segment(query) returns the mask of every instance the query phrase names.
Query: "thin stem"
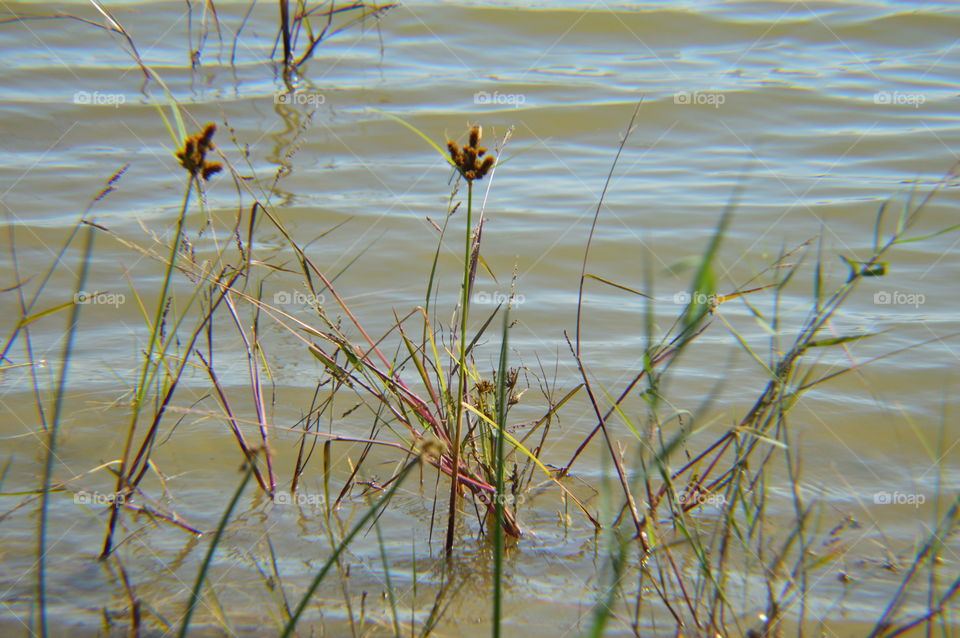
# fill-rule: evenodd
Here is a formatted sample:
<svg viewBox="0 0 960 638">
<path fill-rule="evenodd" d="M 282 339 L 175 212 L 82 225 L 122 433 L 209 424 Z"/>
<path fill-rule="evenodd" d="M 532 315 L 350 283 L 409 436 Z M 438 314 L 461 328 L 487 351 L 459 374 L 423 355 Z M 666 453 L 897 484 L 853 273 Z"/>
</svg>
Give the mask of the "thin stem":
<svg viewBox="0 0 960 638">
<path fill-rule="evenodd" d="M 496 481 L 495 504 L 496 522 L 494 530 L 494 590 L 493 613 L 493 638 L 499 638 L 501 634 L 503 562 L 504 540 L 503 526 L 504 510 L 504 433 L 506 426 L 506 415 L 509 398 L 506 390 L 508 369 L 507 370 L 509 311 L 509 303 L 504 313 L 501 345 L 497 383 L 497 421 L 498 427 L 496 435 Z"/>
<path fill-rule="evenodd" d="M 71 306 L 66 338 L 61 359 L 61 366 L 56 393 L 54 397 L 54 406 L 52 420 L 47 431 L 47 440 L 43 482 L 40 498 L 40 514 L 37 550 L 37 594 L 39 613 L 39 635 L 44 638 L 48 635 L 46 613 L 46 580 L 45 576 L 46 558 L 46 534 L 48 522 L 49 495 L 58 434 L 64 399 L 69 364 L 81 306 L 77 302 Z M 76 296 L 83 290 L 88 273 L 93 244 L 93 228 L 88 226 L 84 248 L 84 256 L 81 268 L 76 284 Z"/>
<path fill-rule="evenodd" d="M 459 352 L 458 389 L 455 414 L 455 435 L 452 441 L 452 479 L 446 543 L 446 551 L 448 558 L 452 552 L 457 505 L 462 424 L 464 416 L 463 403 L 466 399 L 466 375 L 467 329 L 469 302 L 471 247 L 472 209 L 473 180 L 468 180 L 467 219 L 465 234 L 464 268 L 461 295 L 461 300 Z"/>
</svg>

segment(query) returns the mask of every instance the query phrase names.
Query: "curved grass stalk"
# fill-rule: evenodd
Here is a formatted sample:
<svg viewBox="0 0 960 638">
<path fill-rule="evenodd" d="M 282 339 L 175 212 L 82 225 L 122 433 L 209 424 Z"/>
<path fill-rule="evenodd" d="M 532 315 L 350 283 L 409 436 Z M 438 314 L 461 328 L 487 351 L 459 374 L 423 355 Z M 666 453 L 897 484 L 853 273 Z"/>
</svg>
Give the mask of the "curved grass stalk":
<svg viewBox="0 0 960 638">
<path fill-rule="evenodd" d="M 495 505 L 496 523 L 494 527 L 494 589 L 493 612 L 493 638 L 500 638 L 502 618 L 504 536 L 503 532 L 504 510 L 504 437 L 506 433 L 506 416 L 508 404 L 510 398 L 506 389 L 508 370 L 507 362 L 508 350 L 509 303 L 504 311 L 500 354 L 497 379 L 497 418 L 499 426 L 497 430 L 495 454 L 496 464 L 496 480 Z"/>
<path fill-rule="evenodd" d="M 468 179 L 467 218 L 465 236 L 464 270 L 461 293 L 460 329 L 458 368 L 458 386 L 456 402 L 454 433 L 452 440 L 452 477 L 449 504 L 448 522 L 445 549 L 448 557 L 452 554 L 459 490 L 459 469 L 463 430 L 464 406 L 466 401 L 467 351 L 467 342 L 466 338 L 469 309 L 470 275 L 471 270 L 470 266 L 472 250 L 472 211 L 473 181 Z"/>
<path fill-rule="evenodd" d="M 223 533 L 242 494 L 254 471 L 256 459 L 255 455 L 247 459 L 247 468 L 243 478 L 222 516 L 211 542 L 206 555 L 199 571 L 186 608 L 180 630 L 178 634 L 179 638 L 185 638 L 187 633 L 192 616 L 200 597 L 200 592 L 216 550 L 222 538 Z"/>
<path fill-rule="evenodd" d="M 67 333 L 61 358 L 61 367 L 54 400 L 54 407 L 50 425 L 47 431 L 46 451 L 40 501 L 40 517 L 38 526 L 37 553 L 37 593 L 40 637 L 45 638 L 48 634 L 46 611 L 46 538 L 48 519 L 49 496 L 61 416 L 63 411 L 63 402 L 66 391 L 66 382 L 73 345 L 79 320 L 80 304 L 74 304 L 70 311 L 67 327 Z M 83 261 L 76 281 L 75 294 L 79 294 L 84 288 L 89 271 L 93 245 L 93 229 L 88 227 L 85 240 Z"/>
</svg>

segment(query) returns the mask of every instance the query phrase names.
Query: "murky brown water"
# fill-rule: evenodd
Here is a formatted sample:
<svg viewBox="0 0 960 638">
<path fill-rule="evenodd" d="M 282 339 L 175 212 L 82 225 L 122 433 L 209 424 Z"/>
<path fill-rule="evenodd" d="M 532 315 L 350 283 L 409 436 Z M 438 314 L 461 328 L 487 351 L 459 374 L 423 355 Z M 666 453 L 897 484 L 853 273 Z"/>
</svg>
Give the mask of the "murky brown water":
<svg viewBox="0 0 960 638">
<path fill-rule="evenodd" d="M 195 122 L 222 122 L 217 142 L 234 163 L 268 189 L 279 166 L 290 169 L 270 196 L 277 212 L 302 243 L 340 223 L 336 232 L 310 245 L 309 256 L 339 278 L 336 286 L 373 335 L 423 300 L 436 238 L 425 218 L 442 219 L 449 195 L 449 170 L 423 140 L 379 111 L 401 117 L 439 141 L 482 122 L 488 136 L 514 132 L 488 193 L 483 255 L 498 279 L 478 278 L 479 306 L 508 292 L 512 272 L 519 292 L 511 356 L 539 375 L 541 363 L 560 395 L 580 380 L 562 333 L 573 330 L 580 263 L 592 216 L 623 130 L 642 96 L 641 114 L 611 183 L 594 241 L 589 272 L 640 290 L 652 267 L 661 329 L 683 308 L 673 298 L 688 289 L 692 272 L 674 267 L 701 253 L 738 179 L 746 186 L 719 257 L 721 291 L 732 291 L 769 265 L 780 251 L 823 233 L 825 264 L 837 283 L 847 272 L 837 256 L 866 257 L 879 204 L 893 195 L 901 205 L 915 179 L 927 190 L 958 160 L 959 9 L 951 2 L 404 3 L 375 23 L 337 35 L 319 48 L 302 81 L 315 90 L 303 104 L 276 104 L 281 85 L 269 56 L 277 30 L 274 5 L 256 5 L 231 57 L 232 42 L 248 5 L 217 2 L 221 37 L 199 5 L 193 7 L 192 42 L 207 33 L 200 65 L 190 69 L 187 10 L 181 2 L 133 2 L 110 7 Z M 922 341 L 943 340 L 870 365 L 808 394 L 793 412 L 794 440 L 803 448 L 803 493 L 820 502 L 825 531 L 850 513 L 861 523 L 840 563 L 823 568 L 808 600 L 810 619 L 821 617 L 841 635 L 859 635 L 889 599 L 902 575 L 877 568 L 893 549 L 906 559 L 938 519 L 935 494 L 952 499 L 958 487 L 955 410 L 958 317 L 956 232 L 896 249 L 888 276 L 866 281 L 827 329 L 838 335 L 858 330 L 883 333 L 820 359 L 823 373 Z M 168 134 L 119 38 L 77 21 L 6 22 L 0 29 L 4 161 L 0 167 L 4 224 L 14 227 L 20 269 L 30 291 L 85 206 L 115 170 L 130 163 L 116 191 L 94 207 L 93 220 L 142 245 L 170 238 L 184 183 Z M 88 288 L 115 293 L 117 303 L 85 306 L 73 362 L 55 478 L 68 480 L 119 457 L 127 424 L 129 396 L 146 336 L 136 293 L 152 308 L 160 283 L 160 266 L 106 235 L 99 236 Z M 574 511 L 563 526 L 558 491 L 544 485 L 519 510 L 526 535 L 510 555 L 506 635 L 569 636 L 588 626 L 603 557 L 589 523 Z M 268 636 L 282 617 L 278 591 L 267 586 L 270 542 L 293 602 L 330 551 L 321 509 L 271 505 L 249 490 L 211 576 L 232 632 Z M 4 462 L 0 597 L 3 634 L 25 633 L 32 607 L 37 504 L 15 508 L 38 485 L 43 459 L 36 408 L 26 367 L 17 367 L 0 377 L 0 427 Z M 205 375 L 188 377 L 154 457 L 169 491 L 153 478 L 149 490 L 198 529 L 213 529 L 239 479 L 239 453 L 213 402 L 190 405 L 209 390 Z M 102 609 L 123 610 L 126 599 L 117 574 L 95 562 L 106 521 L 105 507 L 76 505 L 69 490 L 52 498 L 49 589 L 59 635 L 89 634 L 103 628 Z M 442 524 L 430 527 L 434 475 L 424 475 L 422 491 L 411 481 L 380 525 L 402 618 L 425 621 L 441 576 Z M 692 411 L 721 379 L 727 384 L 709 414 L 712 425 L 689 443 L 693 453 L 744 415 L 767 381 L 761 369 L 722 325 L 715 325 L 672 381 L 670 402 Z M 129 517 L 121 532 L 124 563 L 150 616 L 175 625 L 207 545 L 180 530 Z M 636 296 L 594 283 L 587 285 L 584 352 L 591 374 L 614 395 L 641 363 L 645 306 Z M 271 414 L 278 472 L 285 481 L 295 458 L 295 436 L 285 433 L 307 409 L 321 367 L 285 329 L 267 324 L 264 339 L 276 391 Z M 463 531 L 463 587 L 438 627 L 438 635 L 486 635 L 489 631 L 489 549 L 470 522 Z M 373 532 L 350 547 L 352 613 L 374 624 L 390 627 L 380 553 Z M 566 407 L 543 453 L 544 461 L 562 465 L 595 422 L 586 401 Z M 63 313 L 30 325 L 44 398 L 52 396 L 62 344 Z M 218 367 L 244 418 L 253 419 L 244 354 L 238 343 L 221 351 Z M 570 486 L 596 510 L 604 450 L 594 445 L 576 467 Z M 454 231 L 440 254 L 442 306 L 456 302 L 462 236 Z M 729 302 L 721 312 L 765 357 L 771 344 L 744 304 Z M 957 192 L 947 189 L 928 207 L 917 235 L 957 223 Z M 72 247 L 37 308 L 69 300 L 80 252 Z M 319 592 L 328 636 L 347 633 L 343 589 L 332 584 Z M 102 20 L 90 4 L 12 2 L 4 9 L 20 15 L 67 13 Z M 230 224 L 238 203 L 231 181 L 211 181 L 208 204 L 219 222 Z M 810 268 L 783 301 L 784 331 L 807 316 Z M 203 220 L 193 213 L 188 236 L 202 257 L 228 237 L 196 234 Z M 70 482 L 70 489 L 111 492 L 111 476 L 103 470 Z M 264 225 L 258 239 L 265 254 L 293 262 L 280 237 Z M 770 515 L 792 516 L 788 484 L 771 484 Z M 371 424 L 358 412 L 333 424 L 337 432 L 363 437 Z M 266 300 L 301 290 L 295 277 L 268 277 Z M 386 453 L 366 464 L 366 479 L 388 477 L 396 458 Z M 5 333 L 20 315 L 12 292 L 1 292 Z M 345 480 L 360 447 L 343 445 L 335 479 Z M 17 282 L 5 233 L 0 288 Z M 515 416 L 538 416 L 543 402 L 534 386 Z M 358 496 L 336 513 L 345 528 L 366 503 Z M 876 502 L 882 493 L 926 499 L 920 507 Z M 476 364 L 494 368 L 498 349 L 493 336 Z M 305 494 L 322 495 L 318 465 L 304 481 Z M 762 599 L 744 598 L 745 617 L 762 609 Z M 212 617 L 206 608 L 196 617 L 200 633 Z M 629 634 L 628 625 L 613 621 L 610 635 Z M 642 416 L 643 401 L 632 399 L 626 410 Z M 310 311 L 293 305 L 287 310 L 306 320 Z M 28 360 L 18 345 L 8 363 Z"/>
</svg>

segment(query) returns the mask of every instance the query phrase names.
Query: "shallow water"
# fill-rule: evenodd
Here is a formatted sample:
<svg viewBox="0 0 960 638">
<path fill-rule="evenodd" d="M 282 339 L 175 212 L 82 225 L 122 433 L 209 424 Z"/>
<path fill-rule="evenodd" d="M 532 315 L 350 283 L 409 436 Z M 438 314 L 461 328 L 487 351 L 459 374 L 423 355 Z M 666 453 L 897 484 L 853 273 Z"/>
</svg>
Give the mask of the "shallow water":
<svg viewBox="0 0 960 638">
<path fill-rule="evenodd" d="M 529 368 L 532 387 L 514 415 L 535 419 L 544 404 L 533 376 L 543 367 L 560 396 L 580 380 L 563 334 L 573 332 L 581 259 L 595 209 L 623 133 L 639 100 L 643 105 L 609 186 L 593 241 L 588 272 L 637 290 L 653 279 L 659 329 L 668 328 L 694 272 L 680 267 L 701 254 L 738 183 L 744 187 L 718 257 L 719 291 L 735 291 L 770 265 L 780 252 L 822 234 L 824 263 L 835 285 L 847 274 L 837 255 L 866 259 L 878 208 L 889 197 L 902 206 L 914 185 L 925 194 L 958 160 L 960 129 L 957 118 L 960 12 L 952 2 L 665 2 L 661 3 L 409 2 L 323 43 L 301 77 L 303 104 L 277 104 L 283 86 L 270 56 L 277 27 L 274 5 L 257 4 L 238 37 L 246 3 L 217 2 L 220 34 L 204 7 L 172 2 L 112 3 L 109 8 L 194 123 L 219 122 L 217 143 L 241 174 L 252 176 L 301 244 L 333 227 L 307 254 L 337 278 L 337 288 L 373 335 L 423 301 L 437 237 L 426 217 L 442 221 L 450 194 L 450 171 L 425 142 L 384 113 L 400 117 L 440 142 L 478 121 L 490 140 L 512 130 L 501 167 L 480 188 L 486 198 L 483 256 L 497 279 L 481 274 L 476 283 L 478 318 L 517 281 L 511 357 Z M 851 513 L 860 523 L 839 563 L 826 567 L 808 597 L 812 619 L 825 615 L 841 635 L 859 634 L 891 597 L 902 575 L 877 568 L 892 548 L 902 560 L 926 538 L 936 518 L 935 493 L 951 499 L 958 488 L 954 386 L 958 352 L 956 232 L 895 249 L 887 276 L 863 281 L 824 334 L 881 333 L 810 360 L 822 374 L 927 340 L 932 342 L 815 388 L 794 410 L 792 422 L 804 460 L 802 493 L 821 504 L 824 531 Z M 115 191 L 94 206 L 91 220 L 144 247 L 171 238 L 184 180 L 157 107 L 163 92 L 132 64 L 119 36 L 73 20 L 30 20 L 0 26 L 4 161 L 0 168 L 5 228 L 15 231 L 19 276 L 5 236 L 2 289 L 24 279 L 31 292 L 82 211 L 114 172 L 129 163 Z M 146 336 L 137 294 L 152 308 L 161 283 L 161 267 L 103 233 L 97 239 L 88 288 L 113 293 L 117 303 L 84 306 L 54 477 L 67 481 L 120 456 L 129 412 L 124 408 Z M 510 555 L 507 635 L 553 636 L 588 626 L 602 557 L 588 522 L 574 510 L 563 526 L 559 493 L 545 484 L 519 510 L 526 535 Z M 255 635 L 281 617 L 275 591 L 264 585 L 270 538 L 286 588 L 299 593 L 330 550 L 321 510 L 280 507 L 250 495 L 222 548 L 213 579 L 234 633 Z M 198 529 L 213 529 L 238 481 L 239 453 L 211 399 L 189 412 L 210 385 L 200 373 L 187 377 L 154 457 L 170 491 L 153 478 L 149 489 Z M 0 433 L 10 465 L 3 482 L 3 623 L 5 633 L 30 620 L 37 504 L 15 509 L 43 474 L 38 419 L 27 367 L 17 367 L 0 378 Z M 101 608 L 124 609 L 126 599 L 117 576 L 95 562 L 106 520 L 105 508 L 77 506 L 69 491 L 53 497 L 49 589 L 59 631 L 89 633 L 102 626 Z M 670 402 L 693 411 L 718 382 L 726 383 L 689 448 L 693 454 L 745 415 L 767 381 L 761 367 L 716 321 L 672 377 Z M 412 482 L 382 519 L 381 530 L 401 613 L 424 621 L 440 578 L 443 512 L 430 532 L 434 475 L 424 475 L 422 495 Z M 123 530 L 126 566 L 154 618 L 175 623 L 206 547 L 181 530 L 131 517 Z M 586 284 L 583 351 L 589 372 L 614 396 L 641 363 L 645 305 L 638 296 L 594 282 Z M 263 333 L 276 391 L 270 416 L 280 477 L 289 478 L 297 438 L 283 432 L 305 413 L 322 368 L 287 330 L 267 324 Z M 441 635 L 487 635 L 489 552 L 471 520 L 464 525 L 463 589 L 437 629 Z M 357 618 L 364 590 L 368 621 L 389 626 L 380 553 L 372 533 L 351 547 L 350 595 Z M 47 399 L 55 386 L 65 315 L 59 313 L 30 324 L 41 390 Z M 545 462 L 563 465 L 595 422 L 583 400 L 566 407 L 543 452 Z M 218 371 L 245 419 L 252 419 L 245 354 L 224 320 Z M 442 320 L 448 321 L 458 290 L 462 235 L 453 230 L 440 251 Z M 786 342 L 810 309 L 812 267 L 803 267 L 781 301 Z M 571 487 L 596 510 L 605 452 L 595 443 L 576 466 Z M 771 341 L 742 301 L 729 301 L 720 312 L 768 360 Z M 208 186 L 208 204 L 220 228 L 231 225 L 239 204 L 232 180 L 220 174 Z M 69 248 L 36 309 L 71 298 L 80 242 Z M 957 191 L 946 187 L 926 209 L 916 236 L 956 224 Z M 5 9 L 19 15 L 71 14 L 102 22 L 91 4 L 12 2 Z M 334 585 L 318 593 L 332 636 L 345 629 L 344 593 Z M 257 232 L 259 256 L 294 263 L 281 237 L 264 223 Z M 202 258 L 230 237 L 198 232 L 203 220 L 197 212 L 188 219 L 188 237 Z M 772 484 L 771 516 L 792 517 L 790 486 Z M 263 298 L 302 291 L 295 276 L 267 277 Z M 102 471 L 72 481 L 68 489 L 111 492 L 110 476 Z M 371 425 L 358 413 L 333 424 L 336 432 L 365 437 Z M 338 491 L 360 447 L 342 445 L 334 480 Z M 0 292 L 6 332 L 21 316 L 13 291 Z M 497 336 L 491 336 L 476 360 L 481 371 L 496 366 Z M 338 514 L 345 525 L 366 506 L 357 489 Z M 364 469 L 383 481 L 397 460 L 386 453 Z M 881 493 L 926 499 L 922 506 L 878 503 Z M 318 461 L 304 480 L 306 493 L 322 495 Z M 838 606 L 841 569 L 857 582 Z M 762 598 L 745 597 L 744 616 L 762 610 Z M 769 314 L 772 298 L 759 292 L 748 299 Z M 204 38 L 199 65 L 191 69 L 189 51 Z M 312 316 L 302 304 L 287 311 L 306 321 Z M 642 417 L 643 402 L 633 397 L 627 411 Z M 176 291 L 187 295 L 193 284 L 181 278 Z M 10 363 L 29 360 L 16 345 Z M 611 635 L 630 631 L 616 620 Z M 196 622 L 214 624 L 205 609 Z"/>
</svg>

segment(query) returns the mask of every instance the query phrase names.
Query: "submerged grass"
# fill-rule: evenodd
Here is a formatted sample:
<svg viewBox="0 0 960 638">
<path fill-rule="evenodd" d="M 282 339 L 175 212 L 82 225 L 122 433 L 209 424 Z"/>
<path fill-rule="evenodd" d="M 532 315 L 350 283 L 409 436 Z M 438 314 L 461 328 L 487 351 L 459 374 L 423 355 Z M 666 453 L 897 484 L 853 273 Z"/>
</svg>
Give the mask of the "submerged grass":
<svg viewBox="0 0 960 638">
<path fill-rule="evenodd" d="M 278 0 L 279 16 L 279 32 L 277 36 L 277 43 L 281 50 L 281 58 L 283 77 L 289 89 L 293 90 L 304 64 L 312 58 L 318 46 L 327 39 L 354 26 L 366 23 L 371 20 L 379 20 L 385 13 L 400 4 L 389 2 L 385 3 L 356 1 L 338 5 L 334 0 L 322 0 L 311 5 L 304 0 Z M 300 56 L 295 55 L 300 40 L 304 42 Z M 319 32 L 313 23 L 322 24 Z"/>
</svg>

